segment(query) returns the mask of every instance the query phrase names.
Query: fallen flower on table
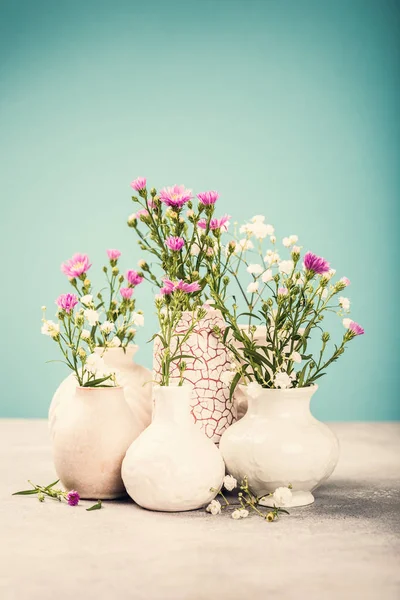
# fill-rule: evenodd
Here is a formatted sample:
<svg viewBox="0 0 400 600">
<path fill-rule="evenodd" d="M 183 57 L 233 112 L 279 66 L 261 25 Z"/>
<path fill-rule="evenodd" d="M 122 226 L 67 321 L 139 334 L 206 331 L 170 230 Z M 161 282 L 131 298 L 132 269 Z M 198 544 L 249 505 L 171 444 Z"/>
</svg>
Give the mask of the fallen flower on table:
<svg viewBox="0 0 400 600">
<path fill-rule="evenodd" d="M 60 502 L 64 500 L 69 506 L 78 506 L 80 499 L 80 494 L 75 490 L 65 491 L 54 487 L 61 480 L 57 480 L 45 487 L 37 485 L 28 480 L 33 489 L 24 490 L 13 493 L 12 495 L 37 495 L 38 500 L 42 503 L 45 499 L 45 495 Z M 100 499 L 96 504 L 86 509 L 88 511 L 97 510 L 102 508 L 102 503 Z"/>
</svg>

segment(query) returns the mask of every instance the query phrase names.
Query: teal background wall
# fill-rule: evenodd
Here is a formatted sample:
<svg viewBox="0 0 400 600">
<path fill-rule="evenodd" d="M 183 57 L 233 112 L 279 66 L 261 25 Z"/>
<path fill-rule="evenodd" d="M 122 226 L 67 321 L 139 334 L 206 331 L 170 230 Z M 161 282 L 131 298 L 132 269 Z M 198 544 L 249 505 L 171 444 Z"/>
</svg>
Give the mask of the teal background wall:
<svg viewBox="0 0 400 600">
<path fill-rule="evenodd" d="M 314 1 L 243 0 L 87 1 L 0 0 L 0 28 L 1 312 L 1 417 L 45 417 L 54 388 L 66 373 L 62 365 L 44 363 L 57 356 L 51 340 L 40 335 L 41 304 L 47 304 L 50 318 L 55 297 L 70 289 L 58 266 L 75 251 L 88 252 L 99 272 L 108 246 L 122 250 L 124 267 L 134 267 L 141 256 L 133 232 L 124 223 L 133 210 L 129 182 L 140 174 L 157 187 L 181 182 L 196 191 L 219 189 L 221 210 L 239 221 L 261 212 L 275 225 L 279 236 L 297 233 L 303 246 L 327 257 L 338 271 L 353 281 L 347 292 L 353 303 L 353 318 L 365 326 L 366 335 L 352 343 L 344 357 L 323 377 L 314 405 L 314 415 L 327 420 L 387 420 L 400 418 L 398 394 L 399 342 L 398 314 L 399 216 L 399 4 L 388 0 Z M 156 326 L 151 306 L 152 290 L 144 285 L 138 290 L 138 304 L 146 309 L 146 327 L 140 331 L 138 360 L 150 366 L 152 348 L 146 344 Z"/>
</svg>

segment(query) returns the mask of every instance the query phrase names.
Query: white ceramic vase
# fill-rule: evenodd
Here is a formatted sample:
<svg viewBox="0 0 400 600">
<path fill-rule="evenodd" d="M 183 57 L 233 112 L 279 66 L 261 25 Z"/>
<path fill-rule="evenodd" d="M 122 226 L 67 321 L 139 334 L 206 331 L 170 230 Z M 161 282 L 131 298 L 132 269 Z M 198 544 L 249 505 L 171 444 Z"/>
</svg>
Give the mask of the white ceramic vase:
<svg viewBox="0 0 400 600">
<path fill-rule="evenodd" d="M 66 490 L 76 489 L 82 498 L 99 499 L 113 499 L 125 495 L 125 490 L 121 476 L 121 465 L 127 449 L 135 438 L 139 435 L 141 430 L 125 400 L 122 387 L 98 387 L 92 388 L 76 387 L 68 401 L 61 402 L 57 408 L 57 418 L 52 431 L 52 442 L 53 456 L 56 472 Z"/>
<path fill-rule="evenodd" d="M 152 375 L 150 370 L 133 362 L 133 358 L 138 349 L 138 345 L 129 345 L 125 351 L 121 348 L 111 348 L 104 350 L 104 348 L 96 348 L 95 352 L 101 354 L 107 366 L 113 371 L 115 371 L 118 385 L 123 386 L 125 398 L 135 417 L 136 424 L 143 430 L 150 424 L 152 412 L 152 384 L 147 382 L 151 381 Z M 68 401 L 77 386 L 75 375 L 71 373 L 68 377 L 65 378 L 56 391 L 51 402 L 49 410 L 49 424 L 51 432 L 57 419 L 57 408 L 64 400 Z"/>
<path fill-rule="evenodd" d="M 240 480 L 247 476 L 250 487 L 258 497 L 274 492 L 277 487 L 292 485 L 292 501 L 290 506 L 302 506 L 314 502 L 313 491 L 331 475 L 337 463 L 339 451 L 337 439 L 329 427 L 314 418 L 310 411 L 310 401 L 318 386 L 281 390 L 263 389 L 256 399 L 247 395 L 248 409 L 244 417 L 227 430 L 221 438 L 220 449 L 226 464 L 228 473 Z M 266 506 L 273 506 L 272 498 L 266 498 L 261 502 Z M 246 393 L 243 385 L 242 392 Z"/>
<path fill-rule="evenodd" d="M 155 406 L 152 424 L 135 440 L 128 450 L 122 466 L 122 477 L 128 493 L 137 504 L 147 509 L 161 511 L 185 511 L 197 509 L 209 503 L 217 494 L 210 489 L 220 490 L 225 472 L 225 467 L 220 453 L 215 444 L 202 433 L 195 425 L 190 410 L 191 386 L 154 387 Z"/>
<path fill-rule="evenodd" d="M 240 420 L 246 414 L 248 406 L 246 392 L 241 390 L 243 386 L 237 386 L 235 390 L 233 398 L 236 410 L 237 420 Z M 253 340 L 259 345 L 266 345 L 266 326 L 256 326 L 256 330 L 253 334 Z M 240 324 L 239 328 L 245 331 L 249 328 L 248 324 Z M 232 342 L 240 349 L 241 345 L 240 343 L 232 338 Z"/>
<path fill-rule="evenodd" d="M 223 331 L 226 325 L 219 310 L 208 309 L 205 317 L 196 326 L 186 343 L 182 345 L 182 354 L 193 356 L 193 359 L 185 358 L 187 367 L 184 374 L 186 382 L 192 386 L 191 401 L 191 411 L 196 424 L 211 440 L 218 444 L 222 434 L 236 419 L 236 410 L 233 402 L 229 397 L 229 388 L 221 382 L 221 375 L 225 370 L 229 369 L 231 364 L 228 350 L 218 339 L 213 332 L 213 326 L 219 326 Z M 161 346 L 157 337 L 154 342 L 153 361 L 153 370 L 156 379 L 160 374 L 161 370 L 160 350 Z M 184 311 L 177 331 L 182 333 L 187 331 L 192 319 L 192 313 Z M 178 381 L 180 376 L 178 365 L 174 365 L 171 371 L 172 380 Z"/>
</svg>

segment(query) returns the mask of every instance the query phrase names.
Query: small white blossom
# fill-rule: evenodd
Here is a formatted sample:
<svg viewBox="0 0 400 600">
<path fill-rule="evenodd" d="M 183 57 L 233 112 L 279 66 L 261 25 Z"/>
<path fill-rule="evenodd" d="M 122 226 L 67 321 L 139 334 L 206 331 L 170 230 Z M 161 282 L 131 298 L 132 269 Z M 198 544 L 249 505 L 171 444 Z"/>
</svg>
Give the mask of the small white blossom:
<svg viewBox="0 0 400 600">
<path fill-rule="evenodd" d="M 276 252 L 271 251 L 269 250 L 266 255 L 264 259 L 269 265 L 271 265 L 279 262 L 280 258 L 279 254 Z"/>
<path fill-rule="evenodd" d="M 285 247 L 289 247 L 291 244 L 290 238 L 288 237 L 284 237 L 282 241 L 282 243 Z"/>
<path fill-rule="evenodd" d="M 342 320 L 343 326 L 347 329 L 348 329 L 350 324 L 352 321 L 353 320 L 349 318 L 345 318 Z"/>
<path fill-rule="evenodd" d="M 210 504 L 206 507 L 206 511 L 212 514 L 212 515 L 216 515 L 221 513 L 221 505 L 219 501 L 214 499 L 215 500 L 212 500 Z"/>
<path fill-rule="evenodd" d="M 301 363 L 302 359 L 301 355 L 299 352 L 293 351 L 290 357 L 290 358 L 293 362 L 297 363 Z"/>
<path fill-rule="evenodd" d="M 54 338 L 58 336 L 60 332 L 60 325 L 50 320 L 46 320 L 43 324 L 41 328 L 41 333 L 50 337 Z"/>
<path fill-rule="evenodd" d="M 248 273 L 258 275 L 262 273 L 264 269 L 263 268 L 261 265 L 257 264 L 250 264 L 246 269 Z"/>
<path fill-rule="evenodd" d="M 90 294 L 88 294 L 81 297 L 80 300 L 81 303 L 86 306 L 91 306 L 93 303 L 93 296 Z"/>
<path fill-rule="evenodd" d="M 240 510 L 237 509 L 233 511 L 231 516 L 234 520 L 238 520 L 242 518 L 241 517 Z"/>
<path fill-rule="evenodd" d="M 137 220 L 136 213 L 131 213 L 133 214 L 129 215 L 127 221 L 129 225 L 131 225 Z"/>
<path fill-rule="evenodd" d="M 229 370 L 225 370 L 227 371 L 223 371 L 220 376 L 220 379 L 223 384 L 227 386 L 230 386 L 235 375 L 235 371 Z"/>
<path fill-rule="evenodd" d="M 256 382 L 252 382 L 248 384 L 246 388 L 247 394 L 249 397 L 254 399 L 258 397 L 261 393 L 263 389 L 261 385 Z"/>
<path fill-rule="evenodd" d="M 230 475 L 226 475 L 223 480 L 223 484 L 226 489 L 226 490 L 231 491 L 235 488 L 237 487 L 237 481 L 234 477 Z"/>
<path fill-rule="evenodd" d="M 88 321 L 90 326 L 95 326 L 99 321 L 99 315 L 97 311 L 93 309 L 87 309 L 84 311 L 84 315 L 87 320 Z"/>
<path fill-rule="evenodd" d="M 144 315 L 138 312 L 134 312 L 133 314 L 132 312 L 132 321 L 133 325 L 140 326 L 144 326 Z"/>
<path fill-rule="evenodd" d="M 113 336 L 115 337 L 110 341 L 108 345 L 112 348 L 116 348 L 121 346 L 121 341 L 117 336 Z"/>
<path fill-rule="evenodd" d="M 271 243 L 274 244 L 276 243 L 276 237 L 275 235 L 271 235 L 270 238 Z"/>
<path fill-rule="evenodd" d="M 85 370 L 99 377 L 102 377 L 109 374 L 108 372 L 103 358 L 97 354 L 93 353 L 87 357 L 85 365 Z"/>
<path fill-rule="evenodd" d="M 111 333 L 114 329 L 114 323 L 113 323 L 109 321 L 105 321 L 100 327 L 100 330 L 107 335 Z"/>
<path fill-rule="evenodd" d="M 294 262 L 291 260 L 284 260 L 279 263 L 279 271 L 284 274 L 289 275 L 292 273 L 294 266 Z"/>
<path fill-rule="evenodd" d="M 345 297 L 339 297 L 339 305 L 344 309 L 342 310 L 349 311 L 350 309 L 350 304 L 351 304 L 349 299 Z"/>
<path fill-rule="evenodd" d="M 239 509 L 240 517 L 243 518 L 247 518 L 249 515 L 249 511 L 246 509 Z"/>
<path fill-rule="evenodd" d="M 249 250 L 253 249 L 254 247 L 253 243 L 249 240 L 245 238 L 243 238 L 237 242 L 234 252 L 237 254 L 243 251 L 243 252 Z"/>
<path fill-rule="evenodd" d="M 247 287 L 247 292 L 249 293 L 253 293 L 257 292 L 259 285 L 260 284 L 256 281 L 249 283 Z"/>
<path fill-rule="evenodd" d="M 261 278 L 262 280 L 262 282 L 267 283 L 273 279 L 273 274 L 271 269 L 267 269 L 263 274 Z"/>
<path fill-rule="evenodd" d="M 292 491 L 287 487 L 280 487 L 275 490 L 275 491 L 272 496 L 274 501 L 275 501 L 277 507 L 281 507 L 286 506 L 291 503 L 290 502 L 292 498 Z"/>
<path fill-rule="evenodd" d="M 285 372 L 277 372 L 274 379 L 274 384 L 276 388 L 286 389 L 292 387 L 292 381 L 289 375 Z"/>
<path fill-rule="evenodd" d="M 301 251 L 301 247 L 296 245 L 294 245 L 292 249 L 292 253 L 300 254 Z"/>
<path fill-rule="evenodd" d="M 262 224 L 265 220 L 265 216 L 261 215 L 256 215 L 252 217 L 251 220 L 252 223 L 256 223 L 261 222 Z"/>
<path fill-rule="evenodd" d="M 81 333 L 81 339 L 85 341 L 90 339 L 91 335 L 90 331 L 86 330 L 88 329 L 83 329 Z"/>
</svg>

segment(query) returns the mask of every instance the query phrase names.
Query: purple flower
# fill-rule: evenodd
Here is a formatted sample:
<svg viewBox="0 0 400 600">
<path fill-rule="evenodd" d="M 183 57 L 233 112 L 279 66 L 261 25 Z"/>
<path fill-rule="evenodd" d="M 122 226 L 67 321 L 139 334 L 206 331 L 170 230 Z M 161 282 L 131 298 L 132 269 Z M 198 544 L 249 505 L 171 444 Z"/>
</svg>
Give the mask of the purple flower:
<svg viewBox="0 0 400 600">
<path fill-rule="evenodd" d="M 139 177 L 136 179 L 130 184 L 132 188 L 138 192 L 139 192 L 145 189 L 146 187 L 146 178 L 140 177 Z"/>
<path fill-rule="evenodd" d="M 62 294 L 57 298 L 56 303 L 59 308 L 63 310 L 69 314 L 71 312 L 78 302 L 78 297 L 74 294 L 66 293 L 68 294 Z"/>
<path fill-rule="evenodd" d="M 354 335 L 362 335 L 366 332 L 365 331 L 362 326 L 361 326 L 357 323 L 355 321 L 351 321 L 349 325 L 348 329 L 353 332 Z"/>
<path fill-rule="evenodd" d="M 80 499 L 80 496 L 78 492 L 74 490 L 72 490 L 68 492 L 66 497 L 67 501 L 67 503 L 71 506 L 75 506 L 79 503 Z"/>
<path fill-rule="evenodd" d="M 108 258 L 111 260 L 116 261 L 121 256 L 121 252 L 119 250 L 113 249 L 108 249 L 107 252 Z"/>
<path fill-rule="evenodd" d="M 169 295 L 176 291 L 181 291 L 185 293 L 193 293 L 201 290 L 201 287 L 198 282 L 187 283 L 180 279 L 180 280 L 174 282 L 168 279 L 163 279 L 164 286 L 160 290 L 161 295 Z"/>
<path fill-rule="evenodd" d="M 125 299 L 130 299 L 133 293 L 133 288 L 129 287 L 123 287 L 125 288 L 120 288 L 120 292 L 121 296 Z"/>
<path fill-rule="evenodd" d="M 183 186 L 174 185 L 173 187 L 168 187 L 161 190 L 159 195 L 160 201 L 170 207 L 176 208 L 180 208 L 192 198 L 192 191 L 187 189 Z"/>
<path fill-rule="evenodd" d="M 143 282 L 143 277 L 139 275 L 137 271 L 133 270 L 128 270 L 126 274 L 126 278 L 130 286 L 134 286 L 138 285 Z"/>
<path fill-rule="evenodd" d="M 227 231 L 229 223 L 231 217 L 226 214 L 220 218 L 214 218 L 210 220 L 209 227 L 210 230 L 216 230 L 218 229 L 222 231 Z M 207 228 L 207 221 L 208 220 L 204 219 L 199 220 L 197 226 L 204 230 L 208 229 Z"/>
<path fill-rule="evenodd" d="M 217 200 L 219 197 L 219 193 L 216 191 L 208 191 L 201 193 L 197 194 L 197 197 L 203 205 L 214 205 Z"/>
<path fill-rule="evenodd" d="M 307 252 L 304 258 L 303 264 L 306 270 L 320 275 L 325 273 L 330 270 L 330 264 L 323 258 L 316 255 L 311 252 Z"/>
<path fill-rule="evenodd" d="M 71 278 L 79 277 L 88 271 L 91 266 L 88 256 L 84 254 L 76 253 L 73 257 L 61 265 L 61 269 L 64 274 Z"/>
<path fill-rule="evenodd" d="M 185 244 L 185 242 L 183 238 L 175 236 L 171 236 L 166 239 L 166 244 L 169 249 L 173 251 L 180 251 L 183 247 Z"/>
</svg>

